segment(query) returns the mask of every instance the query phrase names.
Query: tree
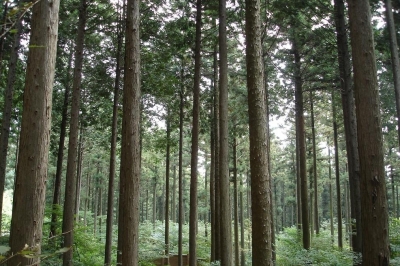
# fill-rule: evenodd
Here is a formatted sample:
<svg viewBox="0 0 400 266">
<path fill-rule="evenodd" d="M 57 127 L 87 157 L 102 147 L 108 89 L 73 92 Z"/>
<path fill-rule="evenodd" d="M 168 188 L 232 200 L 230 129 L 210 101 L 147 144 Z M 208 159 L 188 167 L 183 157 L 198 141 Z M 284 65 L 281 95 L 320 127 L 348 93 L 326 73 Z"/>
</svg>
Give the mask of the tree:
<svg viewBox="0 0 400 266">
<path fill-rule="evenodd" d="M 190 206 L 189 235 L 189 260 L 190 265 L 196 266 L 197 264 L 196 238 L 197 234 L 197 224 L 198 220 L 197 213 L 197 185 L 198 181 L 197 172 L 199 141 L 200 99 L 201 57 L 201 26 L 202 4 L 201 0 L 196 0 L 196 30 L 195 53 L 195 62 L 193 94 L 193 115 L 192 138 L 191 163 L 191 172 L 190 195 Z"/>
<path fill-rule="evenodd" d="M 67 170 L 66 175 L 65 198 L 64 203 L 62 232 L 63 230 L 63 246 L 71 249 L 63 254 L 63 266 L 73 265 L 73 256 L 72 247 L 74 242 L 73 238 L 74 232 L 73 230 L 74 226 L 75 202 L 76 194 L 76 184 L 78 143 L 79 127 L 80 100 L 81 92 L 82 69 L 83 59 L 83 53 L 85 33 L 87 10 L 87 5 L 86 0 L 80 0 L 79 17 L 77 37 L 74 57 L 75 61 L 73 81 L 71 105 L 71 110 L 70 127 L 68 147 Z"/>
<path fill-rule="evenodd" d="M 40 252 L 41 246 L 43 218 L 45 204 L 45 184 L 47 177 L 50 130 L 52 102 L 52 93 L 55 64 L 58 24 L 59 0 L 51 1 L 43 0 L 34 5 L 32 10 L 31 31 L 30 45 L 24 92 L 24 110 L 22 118 L 19 152 L 13 203 L 13 209 L 10 236 L 10 242 L 11 252 L 15 254 L 23 249 L 26 245 Z M 38 264 L 40 259 L 17 256 L 8 261 L 8 265 L 17 265 Z"/>
<path fill-rule="evenodd" d="M 247 77 L 248 96 L 250 143 L 251 192 L 252 208 L 252 265 L 273 265 L 272 258 L 272 225 L 271 211 L 272 206 L 270 194 L 271 189 L 268 158 L 268 147 L 267 114 L 266 99 L 264 83 L 261 39 L 260 2 L 257 0 L 246 0 L 246 55 Z"/>
<path fill-rule="evenodd" d="M 122 138 L 120 182 L 120 203 L 122 206 L 119 221 L 119 230 L 123 230 L 121 235 L 122 239 L 121 245 L 122 265 L 138 265 L 138 248 L 139 204 L 140 158 L 140 97 L 141 93 L 140 84 L 140 50 L 139 27 L 139 0 L 127 0 L 125 43 L 125 57 L 123 103 Z"/>
<path fill-rule="evenodd" d="M 371 17 L 369 1 L 362 1 L 348 0 L 349 12 L 350 34 L 351 41 L 353 62 L 355 100 L 357 121 L 358 143 L 360 163 L 360 180 L 362 231 L 362 252 L 363 264 L 374 265 L 389 265 L 388 213 L 386 195 L 386 187 L 383 156 L 382 137 L 382 133 L 376 63 L 374 51 L 374 41 L 371 22 Z"/>
</svg>

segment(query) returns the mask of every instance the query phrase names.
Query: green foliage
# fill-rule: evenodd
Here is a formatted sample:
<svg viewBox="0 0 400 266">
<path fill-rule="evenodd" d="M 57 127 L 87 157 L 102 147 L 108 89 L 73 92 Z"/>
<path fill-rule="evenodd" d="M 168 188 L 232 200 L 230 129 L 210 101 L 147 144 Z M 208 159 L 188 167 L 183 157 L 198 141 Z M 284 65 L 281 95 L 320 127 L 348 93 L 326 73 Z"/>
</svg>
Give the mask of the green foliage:
<svg viewBox="0 0 400 266">
<path fill-rule="evenodd" d="M 400 223 L 400 219 L 399 219 L 394 218 L 390 220 L 389 240 L 390 240 L 391 262 L 394 265 L 400 265 Z M 395 264 L 396 262 L 399 263 L 399 264 Z"/>
<path fill-rule="evenodd" d="M 357 259 L 357 255 L 346 249 L 340 251 L 337 247 L 332 245 L 330 234 L 330 231 L 326 230 L 321 231 L 320 235 L 316 236 L 312 239 L 312 248 L 308 251 L 302 248 L 302 244 L 299 233 L 295 227 L 287 228 L 277 236 L 276 248 L 277 256 L 277 265 L 287 266 L 310 265 L 338 266 L 353 265 L 353 260 Z"/>
</svg>

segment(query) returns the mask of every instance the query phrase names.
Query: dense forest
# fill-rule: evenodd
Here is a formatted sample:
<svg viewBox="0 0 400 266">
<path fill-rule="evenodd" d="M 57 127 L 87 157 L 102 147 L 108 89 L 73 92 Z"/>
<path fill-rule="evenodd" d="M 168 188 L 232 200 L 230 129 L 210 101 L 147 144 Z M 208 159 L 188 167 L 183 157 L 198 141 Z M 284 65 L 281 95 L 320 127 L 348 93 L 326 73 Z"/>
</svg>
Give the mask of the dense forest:
<svg viewBox="0 0 400 266">
<path fill-rule="evenodd" d="M 400 5 L 398 1 L 356 0 L 309 0 L 218 0 L 3 0 L 0 4 L 0 265 L 122 265 L 126 266 L 183 265 L 261 266 L 268 265 L 349 265 L 377 266 L 400 265 L 400 208 L 399 201 L 400 169 L 400 71 L 398 43 L 400 39 Z"/>
</svg>

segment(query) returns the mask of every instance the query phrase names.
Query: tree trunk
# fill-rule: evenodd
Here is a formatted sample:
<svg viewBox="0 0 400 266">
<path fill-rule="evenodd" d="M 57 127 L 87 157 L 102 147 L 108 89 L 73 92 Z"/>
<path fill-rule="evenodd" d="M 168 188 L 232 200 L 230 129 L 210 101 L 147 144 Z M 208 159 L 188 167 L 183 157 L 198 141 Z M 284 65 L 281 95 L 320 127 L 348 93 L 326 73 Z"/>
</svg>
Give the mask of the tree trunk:
<svg viewBox="0 0 400 266">
<path fill-rule="evenodd" d="M 294 37 L 292 42 L 295 61 L 295 98 L 296 120 L 296 127 L 297 149 L 299 153 L 299 173 L 300 177 L 301 197 L 302 236 L 303 244 L 303 248 L 308 250 L 310 247 L 310 229 L 309 218 L 308 195 L 308 189 L 306 162 L 305 128 L 304 121 L 303 93 L 302 89 L 301 70 L 301 63 L 299 51 L 297 46 L 297 42 Z"/>
<path fill-rule="evenodd" d="M 167 112 L 167 116 L 166 121 L 167 126 L 166 131 L 167 135 L 166 160 L 166 172 L 165 177 L 166 181 L 165 185 L 166 189 L 165 190 L 166 194 L 165 199 L 165 248 L 165 254 L 167 257 L 167 264 L 169 264 L 169 223 L 170 219 L 169 214 L 169 207 L 170 183 L 169 185 L 170 177 L 170 141 L 171 143 L 170 136 L 171 131 L 170 126 L 170 111 L 168 108 Z"/>
<path fill-rule="evenodd" d="M 234 178 L 233 176 L 234 187 L 233 194 L 234 200 L 233 205 L 234 203 L 233 211 L 234 209 L 234 237 L 235 257 L 235 265 L 238 266 L 240 265 L 239 243 L 239 226 L 238 205 L 238 199 L 237 178 L 237 141 L 236 136 L 234 136 L 233 142 L 233 164 Z"/>
<path fill-rule="evenodd" d="M 11 122 L 13 102 L 13 95 L 14 87 L 16 76 L 16 71 L 21 38 L 22 28 L 22 23 L 21 18 L 16 24 L 16 32 L 14 36 L 14 40 L 13 45 L 11 51 L 10 58 L 8 66 L 7 86 L 4 92 L 4 107 L 2 117 L 1 127 L 0 144 L 0 234 L 1 236 L 2 220 L 3 198 L 6 175 L 6 171 L 7 155 Z M 2 45 L 1 43 L 0 48 L 2 50 Z M 17 17 L 21 16 L 18 13 Z M 0 65 L 1 63 L 1 57 L 0 59 Z"/>
<path fill-rule="evenodd" d="M 75 192 L 76 190 L 75 205 L 75 218 L 76 222 L 79 222 L 79 215 L 81 192 L 81 182 L 82 172 L 83 152 L 83 135 L 84 133 L 83 126 L 81 123 L 81 126 L 79 136 L 78 152 L 77 165 L 77 176 L 76 187 Z"/>
<path fill-rule="evenodd" d="M 245 266 L 245 257 L 244 234 L 244 216 L 243 197 L 243 182 L 241 177 L 240 182 L 240 196 L 239 194 L 240 200 L 240 218 L 241 236 L 241 259 L 241 266 Z"/>
<path fill-rule="evenodd" d="M 196 246 L 197 226 L 197 208 L 198 210 L 197 201 L 197 184 L 198 180 L 197 173 L 199 137 L 200 101 L 201 57 L 201 28 L 202 4 L 201 0 L 196 0 L 196 29 L 195 52 L 194 86 L 193 87 L 193 117 L 192 134 L 191 157 L 191 171 L 190 194 L 190 207 L 189 230 L 189 264 L 193 266 L 197 266 L 197 250 Z"/>
<path fill-rule="evenodd" d="M 262 56 L 260 10 L 260 2 L 257 0 L 246 0 L 246 55 L 247 77 L 248 96 L 250 143 L 251 190 L 252 210 L 252 265 L 273 265 L 272 252 L 272 223 L 271 210 L 272 206 L 271 199 L 271 183 L 269 171 L 267 116 L 267 111 Z"/>
<path fill-rule="evenodd" d="M 336 202 L 337 206 L 337 211 L 338 233 L 338 245 L 339 249 L 343 249 L 342 225 L 342 210 L 341 197 L 340 176 L 339 160 L 338 137 L 337 128 L 336 115 L 336 111 L 334 97 L 334 93 L 332 90 L 332 107 L 333 119 L 334 139 L 335 161 L 336 193 L 337 198 Z"/>
<path fill-rule="evenodd" d="M 107 212 L 106 231 L 105 254 L 105 260 L 104 262 L 106 266 L 111 265 L 112 253 L 113 222 L 114 206 L 114 189 L 116 165 L 116 149 L 117 145 L 118 125 L 118 109 L 120 88 L 121 66 L 122 57 L 121 54 L 123 38 L 122 23 L 122 17 L 125 17 L 125 13 L 120 19 L 119 23 L 122 28 L 118 28 L 116 60 L 116 66 L 115 75 L 113 107 L 112 126 L 111 131 L 110 158 L 109 173 L 107 201 Z"/>
<path fill-rule="evenodd" d="M 332 242 L 333 245 L 334 241 L 334 233 L 333 214 L 333 199 L 332 180 L 332 176 L 331 159 L 330 146 L 329 137 L 327 141 L 328 145 L 328 163 L 329 169 L 328 167 L 329 182 L 329 186 L 330 204 L 330 227 Z"/>
<path fill-rule="evenodd" d="M 139 236 L 138 232 L 139 222 L 139 202 L 140 160 L 140 96 L 141 92 L 140 85 L 140 49 L 139 26 L 139 0 L 127 0 L 127 11 L 125 39 L 125 59 L 123 105 L 122 137 L 121 164 L 120 203 L 122 206 L 120 217 L 119 230 L 123 230 L 121 247 L 122 257 L 122 265 L 127 265 L 138 266 L 138 248 Z"/>
<path fill-rule="evenodd" d="M 70 78 L 70 70 L 72 65 L 73 49 L 71 49 L 68 60 L 67 75 L 64 84 L 65 89 L 64 94 L 64 99 L 62 113 L 62 117 L 60 129 L 60 135 L 58 148 L 57 159 L 56 174 L 54 183 L 52 214 L 50 232 L 50 237 L 57 235 L 57 228 L 58 212 L 57 210 L 60 203 L 61 190 L 62 174 L 62 168 L 64 156 L 64 146 L 66 134 L 66 130 L 68 117 L 68 107 L 70 91 L 70 86 L 69 82 Z M 73 47 L 73 45 L 70 46 Z"/>
<path fill-rule="evenodd" d="M 361 252 L 361 241 L 362 237 L 361 226 L 361 214 L 360 191 L 359 160 L 357 138 L 357 130 L 354 97 L 351 76 L 351 61 L 349 51 L 347 36 L 347 27 L 344 14 L 345 8 L 343 0 L 334 0 L 335 12 L 335 21 L 337 36 L 337 43 L 339 70 L 340 75 L 341 89 L 342 104 L 344 123 L 346 142 L 347 158 L 348 160 L 351 204 L 352 226 L 352 246 L 354 252 Z"/>
<path fill-rule="evenodd" d="M 220 117 L 219 121 L 220 129 L 220 144 L 219 165 L 220 199 L 220 223 L 221 236 L 220 240 L 221 258 L 221 266 L 232 266 L 232 248 L 231 225 L 231 213 L 229 191 L 230 193 L 229 174 L 229 158 L 228 154 L 229 150 L 228 135 L 228 72 L 227 49 L 226 17 L 226 0 L 219 0 L 219 54 L 220 58 L 219 65 L 220 69 L 219 90 L 220 91 L 219 100 Z"/>
<path fill-rule="evenodd" d="M 5 26 L 7 22 L 8 3 L 8 1 L 4 1 L 3 8 L 2 23 L 0 33 L 0 74 L 2 71 L 2 63 L 4 47 L 4 42 L 5 38 L 6 28 Z"/>
<path fill-rule="evenodd" d="M 68 150 L 67 169 L 66 177 L 65 194 L 63 217 L 63 223 L 62 230 L 64 239 L 63 240 L 63 247 L 73 247 L 73 237 L 75 197 L 76 172 L 77 164 L 77 153 L 79 126 L 80 96 L 82 73 L 83 55 L 87 10 L 86 12 L 87 6 L 86 0 L 81 0 L 80 4 L 79 13 L 78 32 L 75 50 L 75 64 L 73 81 L 70 126 Z M 73 264 L 73 254 L 72 248 L 63 254 L 63 266 L 69 266 Z"/>
<path fill-rule="evenodd" d="M 183 81 L 184 73 L 184 67 L 183 69 L 184 64 L 182 59 L 182 64 L 180 74 L 181 87 L 180 94 L 180 107 L 179 130 L 179 138 L 178 171 L 178 191 L 179 189 L 178 196 L 178 233 L 178 266 L 183 266 L 183 260 L 182 255 L 183 249 L 183 222 L 184 218 L 183 207 L 183 160 L 183 130 L 184 108 L 184 85 Z"/>
<path fill-rule="evenodd" d="M 391 61 L 393 77 L 395 95 L 395 99 L 397 115 L 397 128 L 399 148 L 400 148 L 400 62 L 398 52 L 397 36 L 396 31 L 393 15 L 392 6 L 391 0 L 384 0 L 385 7 L 386 13 L 385 11 L 387 27 L 389 34 L 389 39 L 391 55 Z"/>
<path fill-rule="evenodd" d="M 388 265 L 390 254 L 389 250 L 388 223 L 388 216 L 386 194 L 385 171 L 384 172 L 382 129 L 381 125 L 376 63 L 374 51 L 374 42 L 369 1 L 362 1 L 348 0 L 349 11 L 350 33 L 351 38 L 353 61 L 355 102 L 356 108 L 358 141 L 360 164 L 360 182 L 362 218 L 362 252 L 363 262 L 371 266 L 378 265 Z"/>
<path fill-rule="evenodd" d="M 43 0 L 35 4 L 32 9 L 30 46 L 25 81 L 24 98 L 19 151 L 13 202 L 13 208 L 10 235 L 10 244 L 11 252 L 15 254 L 23 249 L 27 245 L 34 248 L 38 247 L 40 253 L 43 219 L 45 203 L 45 185 L 47 177 L 52 101 L 52 92 L 54 75 L 58 27 L 59 0 L 51 1 Z M 38 258 L 29 259 L 19 256 L 15 256 L 7 262 L 7 265 L 25 265 L 29 264 L 36 265 L 40 263 Z M 39 49 L 35 47 L 43 47 Z"/>
<path fill-rule="evenodd" d="M 314 92 L 310 91 L 310 95 L 311 115 L 311 119 L 312 139 L 313 161 L 313 172 L 314 198 L 314 216 L 315 232 L 318 236 L 319 232 L 319 220 L 318 199 L 318 178 L 317 169 L 316 138 L 315 128 L 314 109 L 314 102 L 313 93 Z"/>
</svg>

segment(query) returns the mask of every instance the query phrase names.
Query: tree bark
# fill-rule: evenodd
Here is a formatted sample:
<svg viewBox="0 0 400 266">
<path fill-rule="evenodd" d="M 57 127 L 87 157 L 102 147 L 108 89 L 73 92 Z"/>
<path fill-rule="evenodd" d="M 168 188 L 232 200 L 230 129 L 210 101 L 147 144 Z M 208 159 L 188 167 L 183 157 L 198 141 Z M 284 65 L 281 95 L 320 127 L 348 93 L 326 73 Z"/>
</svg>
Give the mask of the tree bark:
<svg viewBox="0 0 400 266">
<path fill-rule="evenodd" d="M 65 191 L 65 195 L 63 217 L 63 224 L 62 228 L 63 236 L 63 247 L 72 247 L 74 242 L 73 238 L 75 197 L 76 196 L 75 192 L 77 160 L 77 151 L 78 141 L 80 101 L 82 72 L 85 31 L 87 11 L 87 5 L 86 0 L 81 0 L 80 4 L 79 13 L 78 32 L 75 50 L 75 62 L 71 106 L 70 130 L 69 137 L 67 167 Z M 72 248 L 63 254 L 63 266 L 69 266 L 73 264 L 73 254 Z"/>
<path fill-rule="evenodd" d="M 167 264 L 169 264 L 169 223 L 170 219 L 169 214 L 169 210 L 170 206 L 169 206 L 170 184 L 170 141 L 171 143 L 170 135 L 171 131 L 170 126 L 170 112 L 168 108 L 167 113 L 166 122 L 167 126 L 166 131 L 167 135 L 166 160 L 166 167 L 165 172 L 166 170 L 165 177 L 166 181 L 165 185 L 166 189 L 165 190 L 166 194 L 165 199 L 165 243 L 164 241 L 165 247 L 165 254 L 167 257 Z"/>
<path fill-rule="evenodd" d="M 178 212 L 178 266 L 183 266 L 183 260 L 182 256 L 183 250 L 183 222 L 184 218 L 183 207 L 183 160 L 183 130 L 184 108 L 184 87 L 183 82 L 184 70 L 183 68 L 184 64 L 182 59 L 180 75 L 181 86 L 180 91 L 180 106 L 179 129 L 179 143 L 178 166 L 178 207 L 179 211 Z"/>
<path fill-rule="evenodd" d="M 248 96 L 250 143 L 251 190 L 252 210 L 252 265 L 273 265 L 272 252 L 272 222 L 271 211 L 272 205 L 271 198 L 271 183 L 269 171 L 268 154 L 268 148 L 267 111 L 262 56 L 260 10 L 260 4 L 259 0 L 246 0 L 246 55 L 247 77 Z"/>
<path fill-rule="evenodd" d="M 344 12 L 345 8 L 343 0 L 334 0 L 335 14 L 335 21 L 337 36 L 337 43 L 339 70 L 340 75 L 342 103 L 344 123 L 346 142 L 347 157 L 348 161 L 351 204 L 352 228 L 352 246 L 354 252 L 361 252 L 361 241 L 362 237 L 361 226 L 360 184 L 359 167 L 359 160 L 357 138 L 357 126 L 355 110 L 354 96 L 351 77 L 351 62 L 348 45 L 345 16 Z"/>
<path fill-rule="evenodd" d="M 12 254 L 22 250 L 25 245 L 36 248 L 40 251 L 45 201 L 45 185 L 47 177 L 52 101 L 52 92 L 54 75 L 58 27 L 59 0 L 50 1 L 42 0 L 33 6 L 32 12 L 30 46 L 25 81 L 23 110 L 18 161 L 13 201 L 13 208 L 10 235 L 10 246 Z M 7 265 L 36 265 L 40 263 L 38 258 L 29 259 L 19 256 L 15 256 L 7 262 Z"/>
<path fill-rule="evenodd" d="M 388 221 L 388 216 L 386 194 L 386 188 L 383 155 L 380 109 L 378 86 L 373 34 L 369 1 L 362 1 L 348 0 L 349 11 L 350 33 L 351 39 L 353 63 L 355 103 L 356 107 L 358 141 L 360 164 L 360 176 L 362 235 L 362 250 L 363 264 L 367 263 L 372 266 L 377 265 L 389 265 L 390 251 L 389 252 Z"/>
<path fill-rule="evenodd" d="M 319 220 L 318 199 L 318 178 L 317 169 L 316 138 L 315 128 L 314 107 L 314 100 L 313 93 L 314 92 L 310 91 L 310 95 L 311 115 L 311 119 L 312 139 L 313 161 L 313 173 L 314 181 L 313 179 L 314 191 L 314 216 L 315 232 L 318 236 L 319 232 Z"/>
<path fill-rule="evenodd" d="M 7 155 L 12 115 L 13 99 L 14 86 L 16 77 L 16 72 L 18 57 L 18 53 L 20 46 L 21 37 L 22 31 L 22 18 L 16 24 L 16 32 L 14 36 L 14 40 L 13 45 L 11 51 L 8 67 L 7 84 L 4 93 L 4 107 L 2 117 L 1 127 L 0 144 L 0 234 L 1 236 L 2 220 L 3 198 L 6 175 L 6 171 Z M 0 49 L 2 49 L 2 45 L 0 42 Z M 1 63 L 1 57 L 0 59 L 0 65 Z M 19 18 L 20 14 L 17 15 Z"/>
<path fill-rule="evenodd" d="M 220 57 L 219 65 L 220 69 L 219 90 L 220 91 L 219 100 L 220 117 L 219 121 L 220 129 L 220 152 L 219 157 L 220 201 L 220 223 L 221 236 L 220 240 L 221 258 L 221 266 L 232 266 L 232 253 L 231 218 L 230 198 L 229 194 L 230 190 L 229 175 L 229 158 L 228 154 L 229 150 L 228 135 L 228 72 L 227 49 L 226 17 L 226 0 L 219 0 L 219 53 Z"/>
<path fill-rule="evenodd" d="M 296 39 L 294 38 L 292 41 L 294 55 L 295 61 L 295 101 L 296 123 L 296 137 L 297 139 L 296 144 L 298 145 L 297 149 L 299 153 L 298 157 L 299 161 L 298 164 L 299 168 L 301 203 L 301 221 L 303 248 L 308 250 L 310 247 L 310 229 L 309 218 L 308 195 L 308 186 L 306 168 L 306 157 L 305 134 L 304 116 L 303 97 L 301 74 L 301 61 Z"/>
<path fill-rule="evenodd" d="M 118 28 L 116 59 L 116 64 L 114 89 L 113 110 L 111 134 L 109 176 L 108 184 L 107 205 L 106 237 L 105 250 L 105 260 L 104 262 L 106 266 L 111 265 L 112 251 L 113 224 L 114 204 L 114 195 L 116 164 L 116 149 L 117 145 L 118 125 L 118 109 L 120 88 L 121 66 L 121 60 L 122 62 L 121 54 L 123 38 L 122 23 L 122 18 L 120 18 L 120 22 L 121 28 Z M 125 13 L 124 15 L 121 17 L 125 17 Z"/>
<path fill-rule="evenodd" d="M 197 201 L 198 178 L 197 173 L 199 137 L 200 102 L 200 98 L 201 58 L 201 28 L 202 4 L 201 0 L 196 0 L 196 29 L 195 52 L 195 61 L 193 95 L 193 115 L 192 134 L 191 157 L 191 172 L 190 195 L 190 207 L 189 230 L 189 264 L 193 266 L 197 266 L 197 250 L 196 246 L 197 226 L 197 208 L 198 210 Z"/>
<path fill-rule="evenodd" d="M 138 266 L 138 246 L 139 236 L 138 232 L 139 222 L 139 202 L 140 160 L 140 96 L 141 92 L 140 83 L 140 49 L 139 26 L 139 0 L 127 0 L 127 11 L 125 39 L 125 61 L 124 80 L 123 103 L 122 137 L 120 185 L 120 203 L 122 207 L 120 215 L 120 225 L 119 230 L 123 230 L 121 251 L 122 253 L 122 265 L 127 265 Z"/>
<path fill-rule="evenodd" d="M 79 214 L 81 195 L 81 184 L 82 172 L 83 152 L 84 152 L 83 141 L 84 141 L 83 136 L 84 132 L 82 122 L 81 125 L 79 136 L 78 148 L 77 169 L 77 178 L 75 192 L 76 190 L 75 205 L 74 209 L 75 211 L 75 219 L 78 224 L 79 221 Z"/>
</svg>

